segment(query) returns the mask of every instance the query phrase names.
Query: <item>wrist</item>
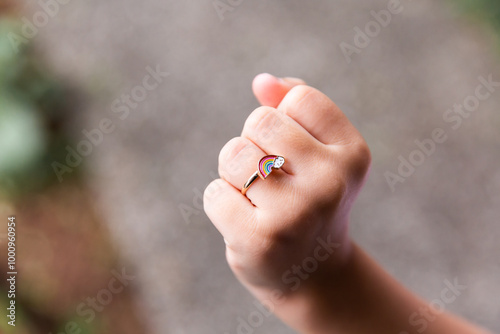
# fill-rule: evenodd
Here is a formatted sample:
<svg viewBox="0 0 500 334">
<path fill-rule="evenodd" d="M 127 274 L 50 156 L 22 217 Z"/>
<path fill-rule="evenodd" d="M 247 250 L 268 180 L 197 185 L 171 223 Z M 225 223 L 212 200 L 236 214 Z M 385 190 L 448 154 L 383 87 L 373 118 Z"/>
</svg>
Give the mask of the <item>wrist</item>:
<svg viewBox="0 0 500 334">
<path fill-rule="evenodd" d="M 331 269 L 323 268 L 318 271 L 318 275 L 313 276 L 296 291 L 287 295 L 283 295 L 280 301 L 272 304 L 267 304 L 276 315 L 297 331 L 304 334 L 351 333 L 355 334 L 368 333 L 418 333 L 417 328 L 412 326 L 409 320 L 410 315 L 420 309 L 428 307 L 426 303 L 399 284 L 357 246 L 350 242 L 351 247 L 342 262 L 335 262 Z M 426 332 L 430 334 L 445 333 L 464 333 L 485 334 L 486 332 L 471 325 L 445 312 L 441 314 L 435 314 L 433 322 L 429 323 Z"/>
<path fill-rule="evenodd" d="M 353 253 L 354 246 L 351 240 L 347 238 L 340 242 L 335 242 L 333 238 L 328 236 L 316 238 L 316 244 L 309 256 L 305 257 L 302 262 L 292 266 L 283 273 L 281 283 L 273 288 L 269 287 L 243 283 L 264 306 L 279 317 L 286 323 L 302 333 L 323 333 L 318 329 L 322 327 L 330 328 L 332 315 L 329 311 L 332 305 L 326 305 L 331 303 L 330 296 L 339 295 L 346 288 L 345 282 L 349 280 L 351 267 L 354 260 Z M 316 324 L 313 329 L 304 328 L 303 324 Z"/>
</svg>

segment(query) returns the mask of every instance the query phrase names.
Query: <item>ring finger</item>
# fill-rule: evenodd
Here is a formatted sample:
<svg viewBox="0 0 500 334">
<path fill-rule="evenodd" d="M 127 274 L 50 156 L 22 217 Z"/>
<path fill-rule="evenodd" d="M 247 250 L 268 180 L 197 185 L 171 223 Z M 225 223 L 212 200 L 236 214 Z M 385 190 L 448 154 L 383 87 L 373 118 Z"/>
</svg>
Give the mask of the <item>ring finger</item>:
<svg viewBox="0 0 500 334">
<path fill-rule="evenodd" d="M 229 141 L 223 148 L 219 156 L 219 175 L 240 191 L 253 173 L 257 171 L 259 162 L 261 158 L 269 154 L 273 154 L 275 152 L 265 152 L 256 145 L 249 139 L 242 137 L 236 137 Z M 259 208 L 267 208 L 270 204 L 269 198 L 282 194 L 285 190 L 284 188 L 292 182 L 285 182 L 292 177 L 282 170 L 274 170 L 270 176 L 265 180 L 255 180 L 247 191 L 246 195 L 255 206 Z"/>
</svg>

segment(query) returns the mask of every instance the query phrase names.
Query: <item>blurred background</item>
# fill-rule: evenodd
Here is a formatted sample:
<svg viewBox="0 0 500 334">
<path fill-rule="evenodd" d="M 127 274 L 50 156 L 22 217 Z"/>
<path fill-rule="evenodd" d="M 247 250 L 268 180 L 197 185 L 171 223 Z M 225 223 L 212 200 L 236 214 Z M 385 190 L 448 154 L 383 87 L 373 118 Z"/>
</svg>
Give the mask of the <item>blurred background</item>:
<svg viewBox="0 0 500 334">
<path fill-rule="evenodd" d="M 375 17 L 371 14 L 387 8 L 388 0 L 352 1 L 172 0 L 0 1 L 0 222 L 0 273 L 1 333 L 237 333 L 239 323 L 257 309 L 253 299 L 232 275 L 225 261 L 223 240 L 203 212 L 201 194 L 208 183 L 216 177 L 218 152 L 229 139 L 238 135 L 247 116 L 258 105 L 250 90 L 251 79 L 260 72 L 300 77 L 330 96 L 364 135 L 373 153 L 373 165 L 370 177 L 352 213 L 351 231 L 353 238 L 403 284 L 430 301 L 439 298 L 446 280 L 457 280 L 468 287 L 447 309 L 495 331 L 500 331 L 500 266 L 499 253 L 500 175 L 499 166 L 500 92 L 494 91 L 467 116 L 451 123 L 444 120 L 447 110 L 473 96 L 482 76 L 500 82 L 500 4 L 493 0 L 429 1 L 401 0 L 401 12 L 392 15 L 390 22 L 356 44 L 356 26 L 363 31 Z M 17 327 L 7 326 L 4 314 L 7 303 L 7 219 L 11 214 L 17 217 Z M 443 128 L 448 138 L 407 177 L 390 188 L 386 172 L 397 173 L 401 155 L 406 160 L 417 147 L 414 140 L 425 140 L 436 128 Z M 252 333 L 294 333 L 273 317 L 267 317 Z"/>
</svg>

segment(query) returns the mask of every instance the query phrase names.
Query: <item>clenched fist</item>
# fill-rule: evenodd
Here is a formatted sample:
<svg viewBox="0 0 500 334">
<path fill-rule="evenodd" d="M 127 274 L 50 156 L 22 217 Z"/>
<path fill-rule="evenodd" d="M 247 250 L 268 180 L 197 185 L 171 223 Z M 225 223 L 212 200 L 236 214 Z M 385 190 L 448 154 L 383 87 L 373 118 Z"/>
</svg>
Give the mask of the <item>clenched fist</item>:
<svg viewBox="0 0 500 334">
<path fill-rule="evenodd" d="M 219 153 L 219 179 L 214 181 L 207 187 L 204 197 L 205 212 L 224 237 L 228 263 L 239 280 L 268 308 L 289 325 L 304 334 L 358 333 L 431 334 L 454 333 L 459 334 L 483 334 L 488 333 L 446 312 L 433 313 L 428 304 L 404 288 L 348 238 L 348 225 L 350 209 L 363 183 L 370 165 L 370 153 L 365 141 L 340 110 L 328 97 L 298 79 L 289 78 L 279 79 L 267 74 L 256 76 L 253 85 L 254 94 L 262 105 L 251 113 L 245 123 L 241 136 L 230 140 Z M 284 156 L 286 162 L 278 169 L 273 169 L 266 179 L 256 179 L 244 196 L 241 189 L 257 169 L 261 158 L 268 155 Z M 413 316 L 423 311 L 431 313 L 424 326 L 415 326 Z M 253 333 L 250 323 L 239 322 L 238 333 Z"/>
<path fill-rule="evenodd" d="M 207 187 L 204 200 L 206 213 L 225 239 L 227 261 L 241 282 L 259 297 L 276 288 L 285 294 L 290 293 L 300 284 L 292 278 L 294 265 L 298 266 L 310 256 L 317 260 L 312 274 L 295 269 L 298 280 L 307 275 L 307 281 L 314 281 L 309 278 L 321 274 L 321 265 L 342 262 L 349 252 L 350 246 L 347 235 L 347 227 L 350 208 L 363 182 L 370 164 L 370 153 L 366 142 L 341 111 L 326 95 L 296 79 L 278 79 L 265 73 L 256 77 L 253 84 L 254 93 L 263 106 L 253 111 L 246 120 L 241 136 L 232 139 L 221 150 L 219 158 L 219 178 Z M 257 170 L 259 160 L 266 155 L 277 155 L 285 157 L 286 161 L 282 167 L 273 171 L 265 180 L 257 179 L 243 196 L 241 189 L 250 176 Z M 317 248 L 323 244 L 324 251 Z"/>
</svg>

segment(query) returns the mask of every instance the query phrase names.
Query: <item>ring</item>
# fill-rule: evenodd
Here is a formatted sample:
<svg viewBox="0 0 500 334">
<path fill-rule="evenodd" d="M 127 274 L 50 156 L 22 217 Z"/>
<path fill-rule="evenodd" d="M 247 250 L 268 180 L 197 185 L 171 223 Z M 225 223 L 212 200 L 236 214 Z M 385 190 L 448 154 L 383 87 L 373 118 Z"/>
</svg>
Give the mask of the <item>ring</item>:
<svg viewBox="0 0 500 334">
<path fill-rule="evenodd" d="M 273 169 L 280 169 L 285 162 L 285 158 L 281 156 L 272 155 L 268 155 L 263 157 L 259 162 L 258 170 L 252 175 L 242 188 L 241 193 L 245 196 L 248 189 L 259 176 L 264 180 L 269 176 Z"/>
</svg>

